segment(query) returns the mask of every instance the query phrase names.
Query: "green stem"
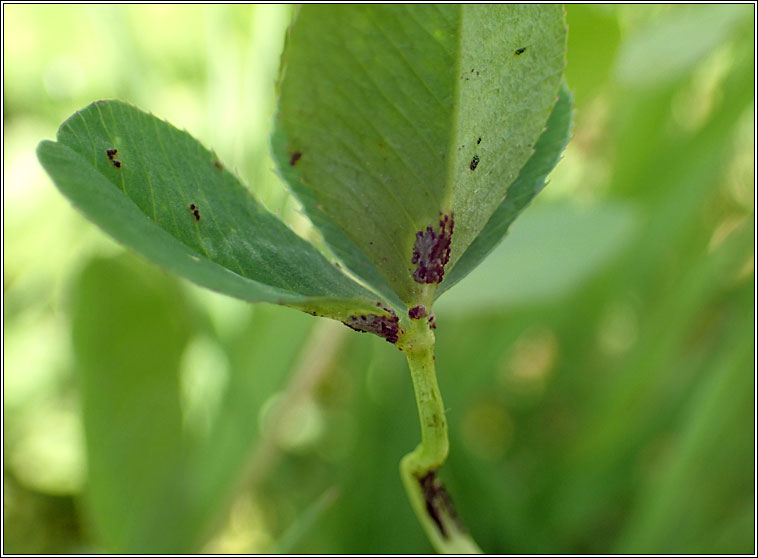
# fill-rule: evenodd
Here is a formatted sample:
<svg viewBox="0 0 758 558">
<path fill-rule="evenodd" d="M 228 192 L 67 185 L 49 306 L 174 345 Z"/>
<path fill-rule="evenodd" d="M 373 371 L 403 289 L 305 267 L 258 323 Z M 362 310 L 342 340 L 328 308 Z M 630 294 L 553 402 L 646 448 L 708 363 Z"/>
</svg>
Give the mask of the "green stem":
<svg viewBox="0 0 758 558">
<path fill-rule="evenodd" d="M 457 518 L 450 499 L 436 475 L 437 469 L 442 466 L 448 455 L 449 445 L 444 407 L 437 382 L 434 361 L 434 335 L 426 319 L 411 320 L 410 328 L 399 344 L 406 356 L 411 373 L 419 414 L 422 440 L 415 450 L 405 456 L 400 462 L 400 473 L 412 507 L 434 548 L 440 553 L 469 554 L 482 552 Z"/>
</svg>

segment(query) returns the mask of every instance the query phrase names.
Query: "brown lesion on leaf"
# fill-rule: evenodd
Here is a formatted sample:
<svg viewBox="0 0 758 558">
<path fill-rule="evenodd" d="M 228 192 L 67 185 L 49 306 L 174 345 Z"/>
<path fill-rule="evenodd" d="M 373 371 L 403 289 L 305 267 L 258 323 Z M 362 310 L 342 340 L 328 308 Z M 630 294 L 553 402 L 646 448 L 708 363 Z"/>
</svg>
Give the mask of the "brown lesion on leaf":
<svg viewBox="0 0 758 558">
<path fill-rule="evenodd" d="M 458 529 L 465 532 L 466 529 L 460 521 L 453 505 L 452 500 L 442 485 L 441 481 L 437 477 L 435 468 L 424 475 L 418 478 L 424 498 L 428 515 L 434 521 L 442 536 L 447 538 L 448 534 L 442 517 L 446 516 L 453 521 Z"/>
<path fill-rule="evenodd" d="M 473 171 L 476 169 L 479 163 L 480 159 L 478 155 L 474 155 L 471 162 L 470 163 L 470 170 Z"/>
<path fill-rule="evenodd" d="M 391 315 L 366 314 L 349 316 L 343 323 L 355 331 L 371 333 L 378 335 L 393 344 L 397 342 L 400 331 L 399 324 L 399 318 L 392 309 L 386 308 L 382 308 Z"/>
<path fill-rule="evenodd" d="M 526 46 L 524 47 L 519 48 L 513 53 L 517 56 L 518 56 L 524 53 L 527 48 Z"/>
<path fill-rule="evenodd" d="M 301 152 L 298 151 L 291 154 L 290 162 L 290 166 L 295 166 L 302 156 Z"/>
<path fill-rule="evenodd" d="M 106 152 L 107 155 L 112 164 L 117 168 L 121 168 L 121 164 L 120 160 L 117 155 L 118 154 L 118 150 L 114 148 L 112 149 L 107 149 Z"/>
<path fill-rule="evenodd" d="M 429 284 L 440 283 L 444 276 L 444 267 L 449 261 L 451 240 L 454 223 L 453 213 L 448 214 L 440 214 L 439 228 L 436 232 L 432 226 L 427 226 L 426 231 L 417 231 L 413 250 L 412 263 L 418 265 L 412 276 L 416 282 Z"/>
</svg>

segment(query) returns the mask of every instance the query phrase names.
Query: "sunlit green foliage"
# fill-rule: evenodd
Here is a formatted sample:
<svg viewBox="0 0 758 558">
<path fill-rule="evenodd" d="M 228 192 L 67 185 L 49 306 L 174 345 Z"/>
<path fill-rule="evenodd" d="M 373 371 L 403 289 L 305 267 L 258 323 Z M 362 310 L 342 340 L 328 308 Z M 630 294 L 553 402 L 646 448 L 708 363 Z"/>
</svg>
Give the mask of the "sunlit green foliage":
<svg viewBox="0 0 758 558">
<path fill-rule="evenodd" d="M 75 212 L 46 179 L 33 154 L 40 137 L 52 138 L 61 120 L 96 98 L 123 98 L 186 128 L 245 178 L 265 204 L 306 236 L 314 235 L 273 173 L 267 143 L 287 7 L 5 6 L 4 326 L 4 552 L 76 552 L 129 549 L 248 552 L 282 549 L 298 552 L 429 552 L 397 480 L 396 462 L 417 440 L 417 418 L 405 361 L 383 341 L 284 308 L 244 305 L 167 276 L 117 247 Z M 483 266 L 439 300 L 437 368 L 451 426 L 452 452 L 443 476 L 478 543 L 489 552 L 751 553 L 754 533 L 753 314 L 753 66 L 751 6 L 568 6 L 569 39 L 567 77 L 576 99 L 575 137 L 545 190 Z M 135 510 L 112 509 L 122 497 L 133 497 Z M 104 481 L 103 470 L 128 483 L 127 488 Z M 119 355 L 118 364 L 108 368 L 102 355 Z M 101 423 L 115 412 L 125 423 Z"/>
</svg>

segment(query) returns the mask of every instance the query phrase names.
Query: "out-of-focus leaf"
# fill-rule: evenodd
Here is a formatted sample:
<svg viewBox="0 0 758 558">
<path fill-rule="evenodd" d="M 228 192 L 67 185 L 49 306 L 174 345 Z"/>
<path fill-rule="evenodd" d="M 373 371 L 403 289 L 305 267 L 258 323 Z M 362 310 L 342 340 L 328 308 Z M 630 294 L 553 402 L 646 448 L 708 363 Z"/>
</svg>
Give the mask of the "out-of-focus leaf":
<svg viewBox="0 0 758 558">
<path fill-rule="evenodd" d="M 437 303 L 440 312 L 480 312 L 490 309 L 548 300 L 564 294 L 588 277 L 622 248 L 633 233 L 638 220 L 636 212 L 630 205 L 603 203 L 584 207 L 567 204 L 559 204 L 534 207 L 521 218 L 511 233 L 508 241 L 501 245 L 450 294 Z"/>
<path fill-rule="evenodd" d="M 562 152 L 569 140 L 572 120 L 571 95 L 564 83 L 559 91 L 559 98 L 547 123 L 547 128 L 542 134 L 535 147 L 535 152 L 520 172 L 515 182 L 509 187 L 505 198 L 492 215 L 484 228 L 469 246 L 434 295 L 439 296 L 458 282 L 480 264 L 505 236 L 511 224 L 545 186 L 547 176 L 557 163 Z"/>
<path fill-rule="evenodd" d="M 720 553 L 749 554 L 753 551 L 754 529 L 739 529 L 730 540 L 712 541 L 710 536 L 703 540 L 702 531 L 719 527 L 732 518 L 737 503 L 751 504 L 754 490 L 751 461 L 755 460 L 755 447 L 745 443 L 754 437 L 754 429 L 746 426 L 743 420 L 755 408 L 753 362 L 754 344 L 740 334 L 755 324 L 753 319 L 738 321 L 740 328 L 733 328 L 734 337 L 713 365 L 709 378 L 703 379 L 683 416 L 670 459 L 662 465 L 659 475 L 641 490 L 641 500 L 621 537 L 618 549 L 619 553 L 642 554 L 656 552 L 677 554 Z M 679 525 L 682 529 L 671 533 L 670 525 Z"/>
<path fill-rule="evenodd" d="M 383 293 L 391 287 L 406 304 L 415 304 L 436 280 L 414 280 L 415 264 L 412 260 L 418 233 L 448 235 L 452 222 L 442 226 L 441 215 L 456 214 L 448 271 L 485 224 L 528 159 L 554 105 L 564 69 L 566 33 L 563 10 L 558 5 L 448 5 L 303 7 L 292 25 L 283 57 L 280 100 L 273 141 L 274 156 L 282 173 L 329 244 L 346 265 Z"/>
<path fill-rule="evenodd" d="M 296 546 L 311 529 L 318 520 L 332 505 L 339 496 L 337 488 L 333 487 L 328 489 L 320 497 L 301 513 L 297 519 L 280 538 L 277 542 L 274 551 L 278 554 L 290 554 Z"/>
<path fill-rule="evenodd" d="M 179 399 L 179 363 L 189 332 L 187 313 L 176 293 L 176 283 L 154 270 L 145 275 L 132 271 L 126 260 L 95 260 L 85 268 L 75 288 L 72 331 L 76 364 L 80 381 L 87 451 L 88 481 L 86 494 L 87 510 L 99 543 L 108 551 L 130 553 L 188 552 L 187 535 L 182 529 L 188 515 L 186 478 L 182 464 L 182 420 Z"/>
<path fill-rule="evenodd" d="M 201 285 L 246 300 L 280 303 L 328 316 L 345 319 L 349 315 L 376 309 L 376 297 L 343 274 L 318 253 L 312 245 L 300 238 L 258 203 L 244 185 L 209 151 L 188 134 L 150 115 L 119 101 L 95 102 L 68 119 L 60 128 L 56 142 L 44 141 L 38 148 L 38 156 L 60 190 L 88 217 L 118 240 L 154 262 Z"/>
<path fill-rule="evenodd" d="M 574 101 L 577 107 L 583 106 L 590 100 L 602 93 L 607 79 L 615 60 L 620 38 L 619 19 L 615 6 L 595 4 L 572 4 L 566 4 L 567 22 L 570 30 L 568 38 L 566 77 L 574 96 Z"/>
<path fill-rule="evenodd" d="M 308 316 L 276 307 L 263 305 L 255 307 L 250 320 L 239 328 L 225 348 L 229 358 L 229 373 L 219 406 L 219 412 L 205 437 L 197 439 L 189 456 L 188 475 L 191 481 L 192 495 L 190 508 L 192 516 L 187 527 L 195 549 L 201 548 L 217 526 L 217 522 L 243 482 L 250 481 L 250 461 L 253 450 L 261 439 L 261 408 L 275 394 L 286 387 L 291 377 L 296 359 L 302 359 L 301 348 L 314 323 Z"/>
<path fill-rule="evenodd" d="M 754 17 L 754 9 L 747 5 L 733 5 L 715 4 L 691 6 L 686 10 L 678 9 L 673 11 L 665 17 L 642 29 L 623 43 L 616 62 L 615 73 L 619 80 L 625 85 L 636 89 L 659 88 L 675 80 L 728 38 L 736 26 L 749 23 Z"/>
<path fill-rule="evenodd" d="M 699 378 L 674 430 L 669 451 L 661 463 L 659 471 L 641 488 L 637 506 L 620 538 L 618 550 L 625 553 L 667 552 L 672 553 L 723 552 L 748 553 L 752 551 L 753 533 L 743 531 L 730 541 L 719 541 L 718 545 L 702 537 L 703 530 L 722 523 L 732 515 L 735 504 L 751 502 L 754 487 L 751 461 L 755 459 L 755 449 L 748 441 L 754 439 L 755 429 L 743 420 L 755 408 L 753 361 L 755 340 L 743 334 L 754 326 L 754 317 L 742 310 L 755 302 L 752 281 L 742 281 L 729 302 L 720 304 L 718 317 L 725 325 L 719 330 L 718 351 L 710 351 L 693 363 L 705 365 L 704 377 Z M 754 235 L 750 227 L 743 226 L 736 231 L 712 254 L 700 273 L 688 281 L 703 290 L 714 284 L 714 279 L 723 274 L 732 275 L 750 249 Z M 689 296 L 689 307 L 695 306 L 702 298 L 685 283 L 682 287 Z M 673 534 L 668 526 L 677 524 L 681 528 Z M 687 316 L 683 310 L 676 316 Z"/>
</svg>

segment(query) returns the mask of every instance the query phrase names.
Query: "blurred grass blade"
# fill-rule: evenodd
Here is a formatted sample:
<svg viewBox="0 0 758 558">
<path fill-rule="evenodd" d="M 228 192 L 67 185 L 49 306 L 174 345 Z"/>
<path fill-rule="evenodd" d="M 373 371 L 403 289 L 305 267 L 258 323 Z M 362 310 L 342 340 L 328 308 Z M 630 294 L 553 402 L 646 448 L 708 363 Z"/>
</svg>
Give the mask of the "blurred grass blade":
<svg viewBox="0 0 758 558">
<path fill-rule="evenodd" d="M 179 368 L 182 353 L 190 334 L 188 311 L 176 295 L 176 281 L 148 268 L 143 274 L 134 270 L 128 257 L 117 260 L 93 260 L 84 270 L 75 288 L 72 321 L 73 346 L 81 390 L 88 465 L 87 506 L 97 540 L 108 552 L 139 553 L 189 552 L 189 534 L 185 529 L 189 510 L 182 459 L 182 421 L 179 396 Z"/>
<path fill-rule="evenodd" d="M 100 101 L 90 105 L 67 120 L 58 131 L 57 142 L 43 141 L 38 148 L 38 157 L 61 191 L 88 217 L 118 240 L 154 262 L 203 286 L 246 300 L 279 303 L 338 318 L 375 308 L 376 297 L 340 272 L 311 246 L 260 205 L 242 183 L 209 151 L 188 134 L 155 117 L 119 101 Z"/>
<path fill-rule="evenodd" d="M 479 233 L 528 159 L 554 104 L 565 64 L 566 31 L 562 6 L 554 5 L 445 5 L 419 5 L 303 6 L 290 30 L 283 58 L 279 106 L 272 143 L 278 167 L 333 250 L 355 273 L 384 293 L 390 286 L 406 304 L 417 301 L 426 286 L 414 280 L 413 252 L 417 232 L 439 226 L 440 214 L 456 213 L 450 266 Z"/>
<path fill-rule="evenodd" d="M 559 90 L 559 98 L 548 121 L 546 130 L 542 134 L 535 147 L 535 151 L 527 163 L 521 170 L 517 179 L 508 189 L 505 199 L 500 204 L 483 229 L 446 276 L 445 280 L 436 292 L 437 297 L 454 285 L 479 265 L 506 235 L 511 224 L 545 186 L 547 176 L 557 163 L 570 138 L 572 119 L 572 97 L 564 82 Z"/>
<path fill-rule="evenodd" d="M 677 430 L 667 459 L 654 479 L 641 488 L 639 502 L 621 535 L 617 550 L 623 553 L 683 552 L 694 553 L 698 552 L 748 554 L 753 550 L 754 535 L 745 529 L 728 541 L 720 541 L 718 547 L 709 537 L 704 540 L 701 533 L 709 527 L 715 531 L 731 517 L 724 517 L 724 510 L 734 513 L 739 502 L 749 503 L 754 492 L 748 465 L 755 459 L 755 448 L 748 444 L 749 436 L 744 435 L 742 420 L 755 409 L 753 364 L 754 343 L 740 333 L 750 329 L 755 320 L 745 314 L 732 324 L 723 350 L 715 357 L 707 376 L 701 379 Z M 683 528 L 672 535 L 670 527 L 676 523 Z M 699 490 L 687 490 L 692 486 L 698 486 Z"/>
<path fill-rule="evenodd" d="M 283 312 L 274 306 L 258 305 L 252 313 L 252 319 L 242 323 L 224 349 L 229 358 L 228 375 L 218 407 L 218 413 L 207 430 L 196 436 L 192 452 L 188 457 L 188 476 L 193 495 L 190 513 L 193 548 L 202 549 L 229 505 L 238 495 L 242 487 L 255 487 L 269 479 L 270 469 L 258 466 L 261 461 L 276 463 L 278 448 L 275 441 L 260 436 L 261 432 L 268 432 L 262 421 L 261 409 L 279 393 L 290 388 L 294 371 L 309 357 L 323 358 L 314 342 L 313 332 L 337 332 L 335 338 L 352 337 L 349 331 L 340 325 L 326 320 L 315 320 L 296 312 Z M 259 459 L 260 448 L 265 445 L 272 451 Z M 208 373 L 219 374 L 220 370 L 212 370 Z M 296 412 L 297 406 L 289 411 Z"/>
<path fill-rule="evenodd" d="M 289 528 L 284 533 L 276 543 L 272 552 L 276 554 L 292 554 L 297 548 L 297 546 L 303 539 L 314 527 L 318 521 L 323 515 L 334 503 L 339 498 L 340 492 L 336 487 L 331 487 L 324 492 L 321 496 L 303 511 Z"/>
</svg>

